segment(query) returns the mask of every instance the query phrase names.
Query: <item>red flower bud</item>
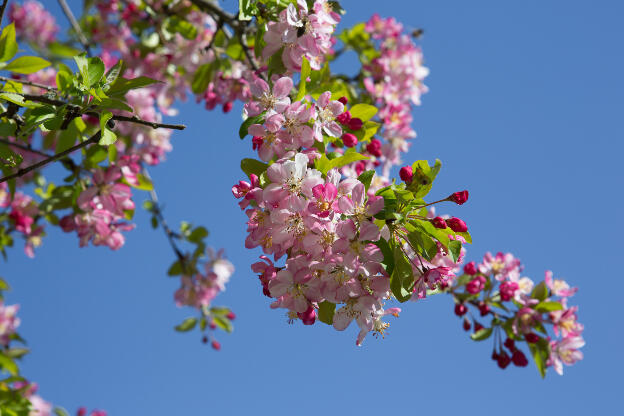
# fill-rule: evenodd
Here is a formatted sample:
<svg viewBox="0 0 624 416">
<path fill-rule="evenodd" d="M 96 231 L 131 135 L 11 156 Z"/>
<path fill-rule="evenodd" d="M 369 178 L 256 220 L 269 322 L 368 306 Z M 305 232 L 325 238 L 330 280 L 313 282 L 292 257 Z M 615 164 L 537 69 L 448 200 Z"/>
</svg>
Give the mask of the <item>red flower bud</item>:
<svg viewBox="0 0 624 416">
<path fill-rule="evenodd" d="M 446 219 L 446 223 L 453 231 L 458 232 L 466 232 L 468 229 L 466 223 L 462 220 L 458 218 L 454 217 L 451 218 L 447 220 Z"/>
<path fill-rule="evenodd" d="M 484 328 L 481 324 L 475 321 L 474 324 L 474 332 L 478 332 L 480 330 Z"/>
<path fill-rule="evenodd" d="M 454 312 L 457 316 L 462 316 L 466 313 L 468 309 L 467 308 L 464 304 L 460 303 L 459 303 L 455 305 Z"/>
<path fill-rule="evenodd" d="M 493 350 L 492 354 L 491 356 L 492 360 L 497 361 L 499 357 L 499 354 L 495 351 L 497 350 Z"/>
<path fill-rule="evenodd" d="M 516 349 L 513 353 L 512 358 L 511 358 L 514 364 L 515 365 L 519 367 L 524 367 L 528 365 L 528 361 L 526 357 L 522 351 L 518 349 Z"/>
<path fill-rule="evenodd" d="M 234 313 L 231 311 L 227 313 L 226 317 L 230 320 L 234 320 L 236 317 L 235 313 Z"/>
<path fill-rule="evenodd" d="M 207 336 L 203 336 L 202 339 L 202 343 L 207 344 L 208 342 L 208 338 Z"/>
<path fill-rule="evenodd" d="M 513 352 L 516 349 L 514 340 L 510 338 L 507 338 L 504 343 L 504 346 Z"/>
<path fill-rule="evenodd" d="M 370 143 L 366 146 L 366 150 L 371 154 L 377 157 L 379 157 L 382 155 L 381 150 L 381 142 L 377 139 L 372 139 Z"/>
<path fill-rule="evenodd" d="M 361 129 L 363 125 L 363 123 L 361 119 L 359 118 L 352 118 L 348 121 L 347 125 L 350 129 L 356 131 Z"/>
<path fill-rule="evenodd" d="M 215 321 L 211 321 L 209 324 L 209 328 L 213 330 L 216 329 L 217 325 L 213 322 Z"/>
<path fill-rule="evenodd" d="M 471 294 L 476 294 L 480 292 L 483 288 L 484 286 L 482 280 L 478 279 L 479 278 L 474 278 L 466 284 L 466 291 Z"/>
<path fill-rule="evenodd" d="M 401 180 L 408 184 L 412 181 L 413 175 L 413 171 L 411 166 L 407 165 L 407 166 L 402 167 L 399 172 L 399 177 L 400 175 Z"/>
<path fill-rule="evenodd" d="M 313 325 L 315 322 L 316 317 L 316 313 L 314 308 L 313 306 L 309 306 L 307 310 L 305 312 L 301 312 L 297 313 L 298 316 L 302 321 L 304 325 Z"/>
<path fill-rule="evenodd" d="M 533 333 L 528 333 L 526 334 L 525 335 L 525 340 L 529 343 L 534 343 L 538 342 L 540 338 L 537 334 Z"/>
<path fill-rule="evenodd" d="M 468 319 L 464 319 L 463 324 L 463 328 L 465 331 L 469 331 L 471 329 L 471 325 Z"/>
<path fill-rule="evenodd" d="M 225 104 L 224 102 L 222 109 L 224 113 L 227 113 L 231 111 L 233 107 L 233 103 L 231 102 L 226 102 Z"/>
<path fill-rule="evenodd" d="M 344 133 L 341 138 L 343 142 L 346 147 L 353 147 L 357 145 L 358 141 L 357 137 L 354 134 L 350 133 Z"/>
<path fill-rule="evenodd" d="M 340 123 L 344 125 L 347 125 L 351 119 L 351 115 L 349 111 L 346 111 L 336 117 L 336 120 Z"/>
<path fill-rule="evenodd" d="M 503 351 L 499 354 L 498 358 L 498 362 L 497 360 L 498 365 L 501 369 L 505 369 L 510 363 L 511 359 L 508 354 L 504 351 Z"/>
<path fill-rule="evenodd" d="M 464 273 L 469 275 L 473 275 L 477 274 L 478 271 L 477 270 L 476 264 L 473 260 L 472 262 L 468 263 L 464 266 Z"/>
<path fill-rule="evenodd" d="M 356 172 L 358 176 L 366 170 L 366 165 L 364 161 L 360 161 L 356 163 L 355 168 Z"/>
<path fill-rule="evenodd" d="M 432 219 L 431 222 L 435 228 L 444 229 L 448 228 L 447 227 L 447 225 L 444 219 L 443 218 L 438 216 Z"/>
<path fill-rule="evenodd" d="M 490 311 L 490 309 L 489 305 L 483 302 L 479 304 L 479 307 L 480 315 L 483 316 L 487 315 Z"/>
<path fill-rule="evenodd" d="M 77 416 L 86 416 L 87 414 L 87 409 L 84 407 L 80 407 L 77 412 Z"/>
<path fill-rule="evenodd" d="M 348 101 L 347 97 L 343 96 L 341 97 L 337 100 L 343 104 L 343 105 L 347 105 Z"/>
<path fill-rule="evenodd" d="M 449 198 L 447 198 L 456 203 L 460 205 L 464 204 L 468 199 L 469 195 L 469 191 L 465 190 L 463 191 L 456 192 L 449 196 Z"/>
<path fill-rule="evenodd" d="M 212 348 L 218 351 L 219 350 L 221 349 L 221 345 L 218 341 L 214 340 L 211 343 Z"/>
</svg>

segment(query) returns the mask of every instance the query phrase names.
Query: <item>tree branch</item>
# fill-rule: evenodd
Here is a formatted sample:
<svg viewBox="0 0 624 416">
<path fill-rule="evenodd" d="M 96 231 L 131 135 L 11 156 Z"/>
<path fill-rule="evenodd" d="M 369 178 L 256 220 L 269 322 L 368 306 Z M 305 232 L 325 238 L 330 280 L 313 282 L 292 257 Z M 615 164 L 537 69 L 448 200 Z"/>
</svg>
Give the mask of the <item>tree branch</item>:
<svg viewBox="0 0 624 416">
<path fill-rule="evenodd" d="M 0 138 L 0 143 L 1 143 L 18 148 L 22 150 L 30 152 L 41 156 L 46 158 L 50 158 L 54 156 L 46 153 L 33 148 L 27 145 L 15 142 L 12 142 L 6 139 L 2 138 Z"/>
<path fill-rule="evenodd" d="M 214 14 L 234 28 L 238 26 L 239 22 L 236 16 L 225 11 L 216 5 L 206 0 L 191 0 L 191 2 L 201 9 L 210 13 Z"/>
<path fill-rule="evenodd" d="M 56 154 L 41 161 L 27 167 L 23 169 L 19 169 L 16 173 L 0 178 L 0 183 L 3 183 L 9 180 L 17 178 L 22 176 L 30 172 L 38 169 L 50 163 L 60 159 L 66 156 L 75 151 L 85 147 L 90 144 L 96 143 L 100 140 L 101 136 L 101 131 L 99 131 L 87 140 L 76 145 L 62 152 Z"/>
<path fill-rule="evenodd" d="M 2 20 L 5 11 L 6 5 L 7 7 L 8 0 L 3 0 L 2 4 L 0 6 L 0 25 Z"/>
<path fill-rule="evenodd" d="M 80 43 L 81 43 L 88 55 L 92 55 L 91 54 L 89 43 L 87 39 L 83 33 L 76 19 L 68 5 L 65 0 L 58 0 L 58 2 L 69 21 L 77 36 Z"/>
<path fill-rule="evenodd" d="M 41 84 L 26 80 L 9 78 L 2 76 L 0 76 L 0 81 L 5 82 L 16 82 L 21 84 L 39 88 L 48 90 L 49 91 L 56 91 L 56 88 L 46 85 Z"/>
</svg>

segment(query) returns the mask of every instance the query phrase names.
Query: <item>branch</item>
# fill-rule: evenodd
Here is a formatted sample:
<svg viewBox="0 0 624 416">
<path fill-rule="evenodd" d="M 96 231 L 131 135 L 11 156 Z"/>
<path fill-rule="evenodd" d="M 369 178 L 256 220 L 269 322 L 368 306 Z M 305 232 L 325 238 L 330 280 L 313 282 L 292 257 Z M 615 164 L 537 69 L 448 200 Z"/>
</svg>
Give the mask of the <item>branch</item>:
<svg viewBox="0 0 624 416">
<path fill-rule="evenodd" d="M 0 178 L 0 183 L 3 183 L 9 180 L 17 178 L 22 176 L 30 172 L 38 169 L 50 163 L 60 159 L 75 151 L 85 147 L 90 144 L 96 143 L 100 140 L 101 136 L 101 131 L 99 131 L 87 140 L 76 145 L 62 152 L 56 154 L 41 161 L 27 167 L 23 169 L 19 169 L 16 173 Z"/>
<path fill-rule="evenodd" d="M 42 156 L 46 158 L 50 158 L 54 156 L 46 153 L 33 148 L 27 145 L 22 144 L 20 143 L 12 142 L 6 139 L 2 138 L 0 138 L 0 143 L 1 143 L 18 148 L 22 150 L 26 151 Z"/>
<path fill-rule="evenodd" d="M 77 21 L 68 5 L 65 0 L 57 0 L 63 10 L 64 13 L 68 19 L 77 36 L 80 43 L 81 43 L 88 55 L 91 55 L 91 53 L 88 40 L 83 33 Z"/>
<path fill-rule="evenodd" d="M 172 124 L 153 122 L 148 121 L 141 119 L 135 115 L 131 116 L 113 115 L 112 120 L 129 122 L 143 125 L 151 127 L 154 129 L 160 128 L 164 128 L 178 130 L 183 130 L 187 127 L 185 125 L 177 124 Z M 97 113 L 87 112 L 86 115 L 100 115 Z"/>
<path fill-rule="evenodd" d="M 191 2 L 201 9 L 210 13 L 217 15 L 220 19 L 224 21 L 234 28 L 238 26 L 239 22 L 236 16 L 225 11 L 216 5 L 206 0 L 191 0 Z"/>
<path fill-rule="evenodd" d="M 175 240 L 180 237 L 169 227 L 162 213 L 159 203 L 158 197 L 153 187 L 149 192 L 150 194 L 150 198 L 153 203 L 153 209 L 152 211 L 157 218 L 163 229 L 173 250 L 178 258 L 178 259 L 182 265 L 186 261 L 184 256 L 182 252 L 177 245 Z M 150 175 L 146 168 L 143 168 L 143 175 L 147 178 L 153 183 Z"/>
<path fill-rule="evenodd" d="M 0 81 L 7 82 L 16 82 L 21 84 L 39 88 L 48 90 L 49 91 L 56 91 L 56 88 L 46 85 L 41 84 L 26 80 L 9 78 L 2 76 L 0 76 Z"/>
<path fill-rule="evenodd" d="M 5 11 L 6 5 L 7 7 L 8 0 L 3 0 L 2 4 L 0 6 L 0 25 L 2 20 Z"/>
</svg>

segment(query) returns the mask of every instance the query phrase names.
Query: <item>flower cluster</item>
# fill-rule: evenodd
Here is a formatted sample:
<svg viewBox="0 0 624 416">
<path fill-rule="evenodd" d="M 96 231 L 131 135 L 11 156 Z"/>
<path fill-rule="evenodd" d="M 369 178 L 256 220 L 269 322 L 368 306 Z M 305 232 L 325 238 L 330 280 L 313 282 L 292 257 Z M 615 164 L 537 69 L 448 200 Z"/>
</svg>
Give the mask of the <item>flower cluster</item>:
<svg viewBox="0 0 624 416">
<path fill-rule="evenodd" d="M 416 46 L 408 34 L 403 33 L 403 26 L 393 18 L 381 19 L 376 13 L 366 24 L 365 28 L 372 38 L 379 42 L 379 56 L 363 67 L 369 75 L 364 80 L 364 86 L 380 109 L 378 116 L 382 120 L 383 128 L 380 134 L 384 141 L 371 143 L 369 153 L 377 158 L 382 165 L 382 176 L 389 177 L 391 167 L 401 164 L 400 154 L 409 150 L 408 140 L 417 136 L 411 126 L 412 118 L 412 105 L 420 105 L 420 96 L 428 90 L 422 82 L 430 71 L 423 64 L 423 55 L 421 49 Z"/>
<path fill-rule="evenodd" d="M 132 194 L 129 186 L 120 182 L 123 175 L 122 167 L 117 166 L 104 169 L 97 169 L 92 177 L 92 185 L 79 194 L 77 204 L 79 211 L 63 217 L 60 221 L 61 228 L 66 232 L 76 231 L 80 241 L 80 246 L 84 248 L 91 240 L 95 246 L 104 245 L 114 250 L 118 249 L 124 244 L 125 239 L 121 231 L 125 231 L 135 228 L 123 220 L 128 217 L 128 213 L 133 211 L 135 207 L 134 203 L 131 199 Z M 132 172 L 131 168 L 124 167 Z"/>
<path fill-rule="evenodd" d="M 380 262 L 383 258 L 381 251 L 373 242 L 380 239 L 380 231 L 371 218 L 383 208 L 383 197 L 367 197 L 364 184 L 354 179 L 342 179 L 337 170 L 330 170 L 324 179 L 319 171 L 308 166 L 310 159 L 305 153 L 296 153 L 293 159 L 280 159 L 267 169 L 269 184 L 262 189 L 258 187 L 258 179 L 252 174 L 251 183 L 242 181 L 233 188 L 234 196 L 244 199 L 248 219 L 248 236 L 245 243 L 247 248 L 261 247 L 265 254 L 273 255 L 275 260 L 287 255 L 285 267 L 277 267 L 267 256 L 262 256 L 263 261 L 251 266 L 260 276 L 264 294 L 275 299 L 271 307 L 288 309 L 289 320 L 301 319 L 307 326 L 315 323 L 320 305 L 327 303 L 342 305 L 328 321 L 338 330 L 345 330 L 354 319 L 361 329 L 356 342 L 359 346 L 368 332 L 383 334 L 388 325 L 381 319 L 388 314 L 398 315 L 399 308 L 384 309 L 383 300 L 390 297 L 389 278 Z"/>
<path fill-rule="evenodd" d="M 324 56 L 330 52 L 335 40 L 332 36 L 336 25 L 340 22 L 340 16 L 333 9 L 331 4 L 326 0 L 316 0 L 310 11 L 305 0 L 297 0 L 297 6 L 290 2 L 287 8 L 280 13 L 278 22 L 271 21 L 267 25 L 267 30 L 264 35 L 265 47 L 262 53 L 262 57 L 265 61 L 281 50 L 282 62 L 287 70 L 296 72 L 300 71 L 304 55 L 310 63 L 311 68 L 316 70 L 320 69 Z"/>
<path fill-rule="evenodd" d="M 43 226 L 37 224 L 37 219 L 41 215 L 37 204 L 31 197 L 20 192 L 16 192 L 12 198 L 5 182 L 0 185 L 0 208 L 7 209 L 8 215 L 9 223 L 13 229 L 21 234 L 25 240 L 24 252 L 30 257 L 34 257 L 34 249 L 39 246 L 44 235 L 44 230 Z"/>
<path fill-rule="evenodd" d="M 487 252 L 481 263 L 469 262 L 464 267 L 464 273 L 450 290 L 456 298 L 455 313 L 459 316 L 464 316 L 468 311 L 467 304 L 476 307 L 481 317 L 492 316 L 491 328 L 486 328 L 474 317 L 472 324 L 465 316 L 463 326 L 467 330 L 474 326 L 473 339 L 484 339 L 494 331 L 506 333 L 507 339 L 502 342 L 502 336 L 496 337 L 492 357 L 501 368 L 505 368 L 511 363 L 523 367 L 528 364 L 525 354 L 518 347 L 518 342 L 526 342 L 542 374 L 547 366 L 552 366 L 558 374 L 563 374 L 563 364 L 571 365 L 583 358 L 583 354 L 579 349 L 585 344 L 582 337 L 583 325 L 577 321 L 577 306 L 569 307 L 567 301 L 578 289 L 572 288 L 563 280 L 553 278 L 552 272 L 547 271 L 543 282 L 536 285 L 530 277 L 520 277 L 523 267 L 519 260 L 510 253 L 499 253 L 495 255 Z M 552 326 L 553 334 L 546 330 L 548 325 Z M 459 293 L 460 286 L 465 286 L 465 292 Z"/>
<path fill-rule="evenodd" d="M 19 305 L 5 305 L 1 299 L 0 302 L 0 344 L 5 347 L 10 343 L 11 337 L 16 331 L 17 328 L 20 324 L 20 320 L 17 316 L 17 312 L 19 308 Z"/>
<path fill-rule="evenodd" d="M 15 25 L 16 32 L 23 38 L 29 42 L 41 48 L 45 48 L 49 43 L 53 42 L 59 29 L 53 16 L 37 1 L 31 0 L 27 0 L 21 5 L 16 3 L 12 3 L 9 11 L 9 18 Z"/>
</svg>

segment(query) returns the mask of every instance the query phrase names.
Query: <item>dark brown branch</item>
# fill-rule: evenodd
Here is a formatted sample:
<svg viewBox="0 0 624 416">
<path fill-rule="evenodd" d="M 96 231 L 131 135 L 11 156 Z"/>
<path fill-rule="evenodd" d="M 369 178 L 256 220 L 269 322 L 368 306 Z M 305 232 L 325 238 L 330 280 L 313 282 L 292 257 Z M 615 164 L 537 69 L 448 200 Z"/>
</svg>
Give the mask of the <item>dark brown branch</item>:
<svg viewBox="0 0 624 416">
<path fill-rule="evenodd" d="M 27 145 L 21 144 L 23 143 L 12 142 L 6 139 L 2 138 L 0 138 L 0 143 L 15 147 L 19 149 L 39 155 L 46 158 L 50 158 L 54 156 L 46 153 L 33 148 Z"/>
<path fill-rule="evenodd" d="M 152 211 L 158 220 L 159 223 L 162 227 L 168 239 L 169 243 L 179 260 L 181 265 L 183 266 L 183 264 L 186 260 L 182 252 L 177 245 L 176 240 L 180 236 L 172 230 L 169 226 L 164 217 L 160 206 L 157 194 L 153 186 L 149 192 L 150 194 L 150 198 L 153 204 L 153 208 Z M 143 168 L 143 173 L 146 178 L 153 182 L 151 178 L 147 169 Z"/>
<path fill-rule="evenodd" d="M 46 85 L 41 84 L 26 80 L 9 78 L 2 76 L 0 76 L 0 81 L 7 82 L 16 82 L 21 84 L 35 87 L 48 90 L 49 91 L 55 91 L 57 90 L 53 87 Z"/>
<path fill-rule="evenodd" d="M 205 0 L 191 0 L 191 2 L 201 9 L 212 14 L 217 15 L 220 19 L 224 21 L 234 28 L 238 26 L 239 22 L 236 16 L 225 11 L 219 7 L 209 1 Z"/>
<path fill-rule="evenodd" d="M 68 19 L 73 29 L 76 34 L 79 41 L 89 56 L 91 53 L 89 43 L 82 31 L 79 24 L 65 0 L 57 0 L 63 10 L 64 13 Z"/>
<path fill-rule="evenodd" d="M 139 124 L 151 127 L 154 129 L 160 128 L 164 128 L 178 130 L 183 130 L 187 127 L 185 125 L 175 124 L 160 123 L 147 121 L 140 118 L 136 116 L 128 116 L 114 115 L 111 120 L 120 121 L 130 122 L 132 123 Z M 84 113 L 91 115 L 97 115 L 97 113 Z"/>
<path fill-rule="evenodd" d="M 0 25 L 2 20 L 5 10 L 6 6 L 8 2 L 8 0 L 3 0 L 2 4 L 0 6 Z"/>
<path fill-rule="evenodd" d="M 76 145 L 62 152 L 56 154 L 41 161 L 27 167 L 19 170 L 13 174 L 0 178 L 0 183 L 3 183 L 9 180 L 17 178 L 22 176 L 30 172 L 38 169 L 46 165 L 62 158 L 66 156 L 75 151 L 87 146 L 87 145 L 96 143 L 100 140 L 101 136 L 101 131 L 99 131 L 87 140 Z"/>
</svg>

